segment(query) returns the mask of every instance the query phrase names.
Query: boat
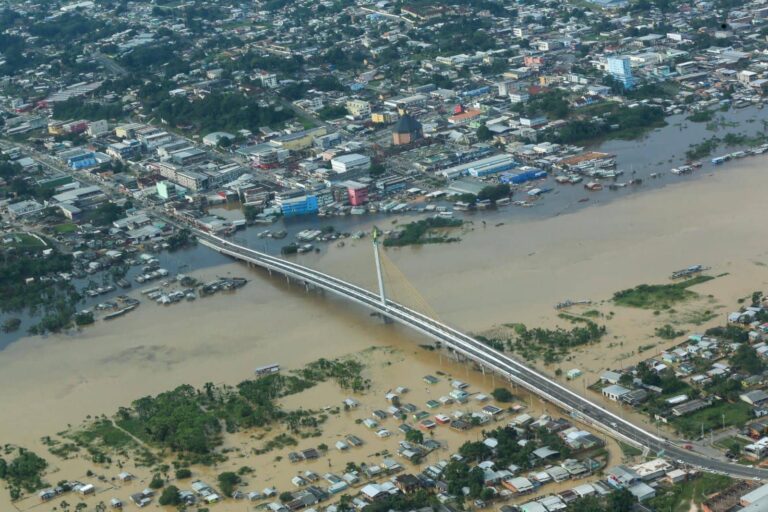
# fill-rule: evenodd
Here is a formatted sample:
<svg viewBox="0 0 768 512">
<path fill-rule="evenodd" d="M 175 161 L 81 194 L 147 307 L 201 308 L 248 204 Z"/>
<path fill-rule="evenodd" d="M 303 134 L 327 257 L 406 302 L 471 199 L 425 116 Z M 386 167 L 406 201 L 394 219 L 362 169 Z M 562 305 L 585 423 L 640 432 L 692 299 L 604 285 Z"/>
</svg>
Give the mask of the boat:
<svg viewBox="0 0 768 512">
<path fill-rule="evenodd" d="M 109 314 L 105 315 L 103 319 L 106 321 L 114 319 L 118 317 L 122 316 L 138 307 L 138 304 L 132 304 Z"/>
<path fill-rule="evenodd" d="M 313 245 L 311 244 L 305 244 L 300 246 L 297 250 L 297 252 L 301 254 L 309 252 L 313 249 Z"/>
</svg>

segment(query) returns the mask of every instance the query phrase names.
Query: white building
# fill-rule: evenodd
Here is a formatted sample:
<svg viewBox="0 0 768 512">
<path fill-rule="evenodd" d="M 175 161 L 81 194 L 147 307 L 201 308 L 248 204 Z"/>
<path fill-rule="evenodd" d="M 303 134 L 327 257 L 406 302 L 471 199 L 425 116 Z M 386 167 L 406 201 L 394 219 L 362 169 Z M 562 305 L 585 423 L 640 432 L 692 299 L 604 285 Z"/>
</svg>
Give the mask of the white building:
<svg viewBox="0 0 768 512">
<path fill-rule="evenodd" d="M 369 102 L 362 100 L 357 99 L 347 100 L 345 106 L 348 112 L 355 117 L 367 117 L 371 115 L 371 106 Z"/>
<path fill-rule="evenodd" d="M 333 172 L 340 174 L 361 171 L 366 171 L 370 169 L 371 163 L 371 159 L 367 156 L 355 153 L 334 157 L 331 161 Z"/>
<path fill-rule="evenodd" d="M 107 134 L 109 131 L 108 121 L 104 120 L 90 122 L 87 129 L 87 134 L 91 137 L 98 137 Z"/>
</svg>

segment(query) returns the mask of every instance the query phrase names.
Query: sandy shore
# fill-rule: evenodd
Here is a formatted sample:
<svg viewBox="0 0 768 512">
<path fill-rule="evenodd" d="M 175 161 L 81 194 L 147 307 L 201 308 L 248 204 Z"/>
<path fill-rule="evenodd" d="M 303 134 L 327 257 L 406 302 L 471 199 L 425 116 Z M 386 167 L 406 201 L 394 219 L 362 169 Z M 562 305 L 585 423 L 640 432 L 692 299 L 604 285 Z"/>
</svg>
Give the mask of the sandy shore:
<svg viewBox="0 0 768 512">
<path fill-rule="evenodd" d="M 423 308 L 427 302 L 439 317 L 466 330 L 478 332 L 503 322 L 523 322 L 531 326 L 559 324 L 553 304 L 567 298 L 605 301 L 617 290 L 643 283 L 665 282 L 672 271 L 698 262 L 711 267 L 711 275 L 725 275 L 695 288 L 720 315 L 709 323 L 722 323 L 725 311 L 736 305 L 736 299 L 764 287 L 768 280 L 768 252 L 757 224 L 762 215 L 763 191 L 768 189 L 765 160 L 755 157 L 701 179 L 546 220 L 515 222 L 513 209 L 504 226 L 482 228 L 479 224 L 458 244 L 387 250 L 387 256 L 408 279 L 389 282 L 391 296 Z M 80 422 L 85 416 L 112 412 L 136 398 L 187 383 L 201 385 L 206 381 L 234 383 L 249 377 L 254 366 L 275 362 L 292 368 L 321 357 L 335 357 L 378 345 L 412 348 L 424 339 L 397 327 L 385 326 L 360 309 L 333 298 L 310 295 L 234 263 L 207 273 L 249 276 L 253 281 L 237 293 L 167 307 L 145 304 L 126 317 L 86 329 L 81 335 L 23 339 L 0 354 L 0 408 L 14 412 L 0 419 L 0 439 L 35 448 L 40 437 Z M 615 312 L 599 357 L 588 351 L 567 364 L 594 373 L 653 353 L 636 354 L 636 347 L 650 342 L 654 325 L 676 319 L 663 315 L 655 319 L 650 311 L 625 310 L 609 304 L 597 304 L 602 313 Z M 304 255 L 298 260 L 373 288 L 375 280 L 369 240 L 360 240 L 320 255 Z"/>
</svg>

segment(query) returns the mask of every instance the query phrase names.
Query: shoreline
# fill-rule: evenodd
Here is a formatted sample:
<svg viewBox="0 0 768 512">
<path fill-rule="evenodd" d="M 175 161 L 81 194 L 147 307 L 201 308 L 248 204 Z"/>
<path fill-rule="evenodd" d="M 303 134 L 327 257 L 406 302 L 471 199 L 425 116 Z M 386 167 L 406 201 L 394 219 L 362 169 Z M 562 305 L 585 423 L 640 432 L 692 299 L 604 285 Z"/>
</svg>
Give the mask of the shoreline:
<svg viewBox="0 0 768 512">
<path fill-rule="evenodd" d="M 607 301 L 615 291 L 647 282 L 666 282 L 671 271 L 698 262 L 712 267 L 711 275 L 727 274 L 694 287 L 705 298 L 712 293 L 717 323 L 722 323 L 726 308 L 734 307 L 738 298 L 768 285 L 768 253 L 750 219 L 760 219 L 762 190 L 768 189 L 768 176 L 761 168 L 759 160 L 747 161 L 732 173 L 713 173 L 714 178 L 657 191 L 567 215 L 533 221 L 522 220 L 484 229 L 476 225 L 460 243 L 386 250 L 386 259 L 395 264 L 390 277 L 406 276 L 405 280 L 395 278 L 389 288 L 391 298 L 425 304 L 443 319 L 467 331 L 480 332 L 502 323 L 521 321 L 532 327 L 563 324 L 552 305 L 560 300 L 590 298 L 605 313 L 616 311 L 614 319 L 604 321 L 610 332 L 596 359 L 593 346 L 573 353 L 573 360 L 562 363 L 563 368 L 582 367 L 585 381 L 601 370 L 617 365 L 619 356 L 647 343 L 654 330 L 650 322 L 667 322 L 667 314 L 656 317 L 649 311 L 620 308 Z M 0 352 L 0 384 L 15 391 L 0 396 L 0 406 L 15 411 L 13 421 L 0 422 L 0 438 L 36 450 L 41 436 L 61 431 L 69 424 L 77 425 L 88 415 L 112 414 L 120 405 L 188 383 L 199 387 L 206 382 L 233 384 L 252 375 L 253 367 L 276 362 L 290 369 L 320 357 L 344 356 L 374 346 L 393 346 L 434 367 L 438 357 L 417 347 L 426 339 L 399 326 L 381 324 L 362 309 L 331 296 L 312 294 L 234 262 L 189 273 L 195 276 L 234 274 L 249 277 L 249 284 L 235 293 L 167 307 L 147 304 L 125 317 L 84 329 L 79 335 L 24 338 Z M 370 239 L 362 239 L 339 249 L 299 257 L 297 261 L 375 289 Z M 689 205 L 698 203 L 710 207 L 696 210 Z M 739 216 L 727 205 L 739 205 Z M 662 340 L 657 347 L 676 342 Z M 554 367 L 544 368 L 551 375 Z"/>
</svg>

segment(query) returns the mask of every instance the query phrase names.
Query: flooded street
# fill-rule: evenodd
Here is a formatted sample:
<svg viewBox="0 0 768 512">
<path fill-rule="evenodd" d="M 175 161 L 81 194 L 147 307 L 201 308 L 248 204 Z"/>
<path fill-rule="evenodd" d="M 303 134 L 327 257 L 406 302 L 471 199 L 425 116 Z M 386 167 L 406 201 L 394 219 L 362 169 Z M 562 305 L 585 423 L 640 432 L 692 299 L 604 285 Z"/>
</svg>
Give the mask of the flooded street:
<svg viewBox="0 0 768 512">
<path fill-rule="evenodd" d="M 699 287 L 732 308 L 737 298 L 768 283 L 768 251 L 749 219 L 760 217 L 763 190 L 768 186 L 763 160 L 755 158 L 699 180 L 555 218 L 507 223 L 499 227 L 474 227 L 460 243 L 386 250 L 388 277 L 388 291 L 393 298 L 423 309 L 428 305 L 443 320 L 474 333 L 504 322 L 523 322 L 532 325 L 551 325 L 557 320 L 553 304 L 565 299 L 606 300 L 617 290 L 648 282 L 664 282 L 672 271 L 698 262 L 713 267 L 712 274 L 729 274 Z M 85 414 L 108 410 L 112 404 L 125 403 L 143 394 L 160 391 L 182 382 L 228 381 L 247 376 L 253 367 L 273 362 L 294 367 L 321 356 L 333 357 L 377 344 L 405 345 L 424 342 L 422 338 L 393 326 L 385 326 L 359 308 L 333 297 L 308 294 L 260 271 L 232 263 L 205 269 L 199 277 L 244 276 L 252 281 L 237 293 L 163 307 L 148 301 L 131 314 L 111 322 L 100 322 L 74 336 L 33 337 L 12 344 L 0 354 L 0 379 L 18 392 L 0 397 L 8 408 L 18 399 L 31 404 L 18 414 L 29 415 L 29 426 L 20 415 L 14 424 L 0 423 L 3 438 L 19 432 L 41 435 L 50 429 L 33 420 L 48 416 L 73 423 Z M 321 253 L 299 256 L 296 260 L 374 289 L 376 283 L 369 238 Z M 641 330 L 648 312 L 629 311 L 618 314 L 609 326 L 625 321 L 630 331 L 622 334 L 629 344 L 649 335 Z M 211 255 L 211 263 L 225 259 L 199 246 L 187 253 Z M 114 386 L 114 396 L 98 392 Z M 735 213 L 729 205 L 741 205 Z"/>
<path fill-rule="evenodd" d="M 713 321 L 686 330 L 704 330 L 708 324 L 723 324 L 726 312 L 736 306 L 736 300 L 768 285 L 768 254 L 760 223 L 768 180 L 765 158 L 746 159 L 714 172 L 702 170 L 696 179 L 569 214 L 539 219 L 509 219 L 501 226 L 474 224 L 460 243 L 385 250 L 390 297 L 426 311 L 433 310 L 439 318 L 466 331 L 480 332 L 502 323 L 523 322 L 530 326 L 553 326 L 561 323 L 552 305 L 566 299 L 590 299 L 602 314 L 615 313 L 612 319 L 602 319 L 610 333 L 602 343 L 575 353 L 561 368 L 581 368 L 587 375 L 571 385 L 582 393 L 601 370 L 626 365 L 661 350 L 662 343 L 641 354 L 637 347 L 648 343 L 656 324 L 685 320 L 665 313 L 657 317 L 649 311 L 627 310 L 605 302 L 615 291 L 644 283 L 663 283 L 673 270 L 697 263 L 712 267 L 710 274 L 718 278 L 694 288 L 703 298 L 690 308 L 710 308 L 719 314 Z M 321 357 L 331 358 L 359 352 L 373 346 L 388 346 L 406 354 L 401 371 L 425 372 L 442 364 L 437 354 L 417 348 L 428 340 L 403 328 L 384 324 L 363 309 L 329 295 L 312 294 L 261 271 L 230 262 L 201 246 L 166 256 L 175 259 L 198 258 L 188 273 L 202 280 L 223 276 L 243 276 L 251 282 L 237 292 L 164 307 L 145 300 L 137 310 L 111 322 L 101 321 L 77 334 L 26 338 L 10 344 L 0 354 L 0 408 L 14 412 L 0 419 L 0 439 L 47 454 L 39 439 L 80 423 L 88 415 L 110 414 L 139 397 L 171 389 L 185 382 L 199 387 L 206 382 L 234 384 L 251 376 L 254 367 L 274 363 L 293 369 Z M 374 289 L 375 280 L 370 239 L 362 239 L 319 253 L 295 257 L 297 261 Z M 255 229 L 235 236 L 247 241 Z M 135 286 L 130 294 L 141 298 L 140 288 Z M 556 365 L 545 369 L 553 375 Z"/>
</svg>

